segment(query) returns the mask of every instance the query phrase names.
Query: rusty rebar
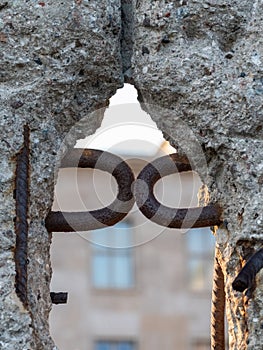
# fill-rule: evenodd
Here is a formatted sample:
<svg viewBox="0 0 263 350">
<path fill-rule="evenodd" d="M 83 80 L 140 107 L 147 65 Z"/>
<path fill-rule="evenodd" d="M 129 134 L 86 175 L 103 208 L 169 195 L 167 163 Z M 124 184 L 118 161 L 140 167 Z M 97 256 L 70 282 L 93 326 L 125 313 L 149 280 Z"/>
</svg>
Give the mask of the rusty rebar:
<svg viewBox="0 0 263 350">
<path fill-rule="evenodd" d="M 238 275 L 235 279 L 232 284 L 233 288 L 237 291 L 242 292 L 247 289 L 253 286 L 257 274 L 263 267 L 263 247 L 256 252 L 256 253 L 252 255 L 245 265 L 241 270 Z"/>
<path fill-rule="evenodd" d="M 68 299 L 68 293 L 66 292 L 50 292 L 50 297 L 53 304 L 66 304 Z"/>
<path fill-rule="evenodd" d="M 192 169 L 188 159 L 175 153 L 157 159 L 145 166 L 138 176 L 133 189 L 136 202 L 141 212 L 150 220 L 160 225 L 171 228 L 193 228 L 206 227 L 220 225 L 222 222 L 221 218 L 222 210 L 217 204 L 203 207 L 187 208 L 173 208 L 163 205 L 155 198 L 153 189 L 155 184 L 161 177 L 176 173 L 192 171 Z"/>
<path fill-rule="evenodd" d="M 134 203 L 133 194 L 131 188 L 134 178 L 132 171 L 128 164 L 119 157 L 108 152 L 104 151 L 89 149 L 73 149 L 61 160 L 61 168 L 75 167 L 84 168 L 94 168 L 109 172 L 111 174 L 115 177 L 118 185 L 118 191 L 117 198 L 107 207 L 101 209 L 83 212 L 50 212 L 47 217 L 45 222 L 47 230 L 50 232 L 64 232 L 85 231 L 92 230 L 108 226 L 114 225 L 125 217 L 131 209 Z"/>
<path fill-rule="evenodd" d="M 220 263 L 217 256 L 218 248 L 216 248 L 214 263 L 214 267 L 213 286 L 212 293 L 211 316 L 211 350 L 225 350 L 225 296 L 224 281 L 224 277 Z"/>
<path fill-rule="evenodd" d="M 30 131 L 27 125 L 24 128 L 24 140 L 23 147 L 17 155 L 16 161 L 17 163 L 16 169 L 15 186 L 16 212 L 15 224 L 16 240 L 15 250 L 14 254 L 16 271 L 15 286 L 16 293 L 26 308 L 28 303 L 27 294 L 27 270 L 28 230 L 28 217 L 29 195 L 29 155 L 30 151 L 29 146 L 29 141 Z"/>
</svg>

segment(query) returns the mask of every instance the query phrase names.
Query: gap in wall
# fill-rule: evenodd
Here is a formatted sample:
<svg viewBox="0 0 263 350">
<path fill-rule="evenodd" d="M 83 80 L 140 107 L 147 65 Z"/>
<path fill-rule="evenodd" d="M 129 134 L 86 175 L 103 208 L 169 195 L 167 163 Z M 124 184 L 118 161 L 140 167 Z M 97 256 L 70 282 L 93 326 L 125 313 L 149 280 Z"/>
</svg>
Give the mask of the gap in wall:
<svg viewBox="0 0 263 350">
<path fill-rule="evenodd" d="M 191 230 L 186 233 L 179 230 L 163 228 L 146 219 L 135 206 L 122 222 L 110 228 L 82 233 L 54 233 L 51 248 L 51 257 L 53 272 L 51 291 L 69 291 L 68 305 L 54 305 L 50 317 L 50 328 L 54 340 L 60 350 L 153 350 L 163 348 L 167 350 L 210 350 L 209 340 L 211 289 L 214 239 L 208 229 Z M 76 147 L 102 149 L 121 156 L 129 162 L 136 175 L 148 161 L 176 151 L 163 137 L 161 132 L 146 112 L 142 111 L 137 99 L 137 91 L 132 85 L 126 84 L 111 99 L 100 128 L 92 135 L 77 142 Z M 80 169 L 76 172 L 69 169 L 62 169 L 59 173 L 53 210 L 83 211 L 83 206 L 88 210 L 102 207 L 110 203 L 115 197 L 117 190 L 116 181 L 108 174 L 98 170 Z M 159 181 L 155 187 L 156 196 L 164 204 L 171 206 L 197 206 L 197 190 L 201 184 L 199 177 L 194 173 L 186 173 L 182 175 L 170 175 Z"/>
</svg>

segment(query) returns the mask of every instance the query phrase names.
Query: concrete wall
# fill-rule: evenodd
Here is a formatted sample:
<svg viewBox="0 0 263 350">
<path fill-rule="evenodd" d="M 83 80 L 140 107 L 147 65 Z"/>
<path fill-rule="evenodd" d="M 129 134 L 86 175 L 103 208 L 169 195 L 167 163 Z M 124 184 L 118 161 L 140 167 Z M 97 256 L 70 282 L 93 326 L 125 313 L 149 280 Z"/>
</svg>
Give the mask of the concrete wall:
<svg viewBox="0 0 263 350">
<path fill-rule="evenodd" d="M 177 143 L 184 151 L 191 153 L 184 141 L 188 134 L 187 127 L 181 128 L 181 145 L 176 130 L 178 126 L 177 117 L 191 128 L 199 142 L 206 157 L 208 168 L 208 175 L 206 179 L 212 199 L 220 202 L 224 209 L 225 229 L 221 228 L 216 234 L 221 253 L 221 259 L 225 274 L 227 306 L 227 317 L 229 325 L 230 349 L 262 349 L 262 332 L 259 325 L 262 321 L 263 314 L 262 301 L 262 271 L 258 278 L 256 288 L 251 299 L 246 303 L 242 294 L 233 291 L 231 282 L 249 253 L 262 245 L 262 170 L 263 166 L 262 153 L 263 120 L 262 107 L 263 101 L 262 68 L 263 51 L 261 26 L 263 11 L 263 1 L 173 1 L 143 1 L 137 1 L 134 29 L 134 46 L 132 59 L 134 84 L 140 92 L 142 101 L 160 105 L 170 110 L 161 118 L 152 111 L 152 117 L 174 145 Z M 192 155 L 197 151 L 193 148 Z"/>
<path fill-rule="evenodd" d="M 203 154 L 208 164 L 207 182 L 212 199 L 220 202 L 224 209 L 225 227 L 220 229 L 217 234 L 225 276 L 227 297 L 227 317 L 229 322 L 231 350 L 262 349 L 262 271 L 258 276 L 256 289 L 247 303 L 240 293 L 233 292 L 231 282 L 250 252 L 262 245 L 262 125 L 263 121 L 262 112 L 262 25 L 263 1 L 154 1 L 142 0 L 62 1 L 58 3 L 49 0 L 42 2 L 17 0 L 12 2 L 0 1 L 0 36 L 1 160 L 1 245 L 1 296 L 3 300 L 0 305 L 1 319 L 0 345 L 4 349 L 53 349 L 53 343 L 48 334 L 48 314 L 50 309 L 49 288 L 51 273 L 49 258 L 50 238 L 44 227 L 44 219 L 52 204 L 54 183 L 53 176 L 57 153 L 64 136 L 76 122 L 93 110 L 106 105 L 108 100 L 123 83 L 124 79 L 135 84 L 140 93 L 141 101 L 168 108 L 169 113 L 156 113 L 157 109 L 145 106 L 170 141 L 193 158 L 197 167 Z M 25 310 L 15 295 L 14 288 L 15 267 L 13 256 L 15 241 L 14 224 L 15 202 L 13 198 L 15 163 L 15 156 L 23 143 L 22 130 L 25 123 L 31 128 L 29 235 L 28 267 L 29 277 L 28 286 L 29 308 Z M 100 125 L 102 113 L 92 116 L 82 129 L 77 128 L 75 138 L 92 133 Z M 189 130 L 193 131 L 202 150 L 195 158 L 195 143 L 189 142 Z"/>
<path fill-rule="evenodd" d="M 0 2 L 0 38 L 1 84 L 0 88 L 1 104 L 1 198 L 1 259 L 4 263 L 1 269 L 2 296 L 3 300 L 0 304 L 1 321 L 0 344 L 1 349 L 51 349 L 55 346 L 49 335 L 48 315 L 50 310 L 49 288 L 51 269 L 49 258 L 50 238 L 44 227 L 44 220 L 53 202 L 54 174 L 57 154 L 62 140 L 70 127 L 92 110 L 105 106 L 108 100 L 123 83 L 120 47 L 121 14 L 119 1 L 73 1 L 68 0 L 60 2 L 46 1 L 20 1 Z M 27 122 L 31 130 L 31 145 L 30 160 L 31 164 L 30 185 L 30 194 L 28 254 L 28 284 L 29 308 L 25 311 L 17 299 L 14 290 L 15 267 L 13 257 L 15 238 L 13 218 L 15 214 L 15 202 L 13 198 L 15 161 L 14 157 L 23 144 L 23 126 Z M 103 114 L 89 120 L 87 133 L 92 134 L 100 124 Z"/>
</svg>

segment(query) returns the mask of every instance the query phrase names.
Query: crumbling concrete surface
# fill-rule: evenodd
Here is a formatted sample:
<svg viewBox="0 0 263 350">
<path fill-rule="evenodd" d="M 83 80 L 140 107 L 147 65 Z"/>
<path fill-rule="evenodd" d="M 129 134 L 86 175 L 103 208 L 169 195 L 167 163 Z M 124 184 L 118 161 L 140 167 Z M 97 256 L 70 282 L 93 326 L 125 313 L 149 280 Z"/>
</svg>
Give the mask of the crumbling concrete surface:
<svg viewBox="0 0 263 350">
<path fill-rule="evenodd" d="M 53 201 L 54 171 L 61 142 L 72 126 L 93 110 L 107 105 L 107 101 L 123 83 L 124 79 L 134 84 L 139 92 L 141 102 L 155 105 L 146 107 L 167 139 L 181 151 L 191 155 L 197 168 L 201 149 L 207 163 L 207 177 L 202 163 L 202 174 L 209 189 L 211 200 L 220 203 L 224 209 L 224 224 L 217 232 L 217 241 L 220 251 L 220 260 L 225 274 L 230 350 L 261 350 L 263 346 L 263 305 L 262 272 L 258 274 L 255 287 L 247 296 L 233 291 L 232 281 L 252 252 L 262 246 L 263 236 L 262 194 L 263 178 L 262 146 L 263 126 L 263 45 L 262 30 L 263 0 L 216 1 L 114 0 L 66 0 L 59 2 L 48 0 L 41 2 L 30 0 L 0 1 L 0 69 L 1 177 L 1 214 L 0 257 L 1 261 L 0 348 L 9 350 L 54 349 L 55 345 L 49 336 L 48 317 L 51 305 L 49 294 L 51 271 L 49 258 L 50 236 L 45 230 L 44 221 Z M 28 308 L 24 307 L 15 294 L 15 265 L 14 258 L 15 236 L 14 224 L 15 210 L 14 188 L 16 156 L 23 144 L 23 127 L 26 123 L 30 129 L 30 206 L 28 212 L 29 231 L 28 244 Z M 100 124 L 103 114 L 91 117 L 85 128 L 85 135 L 92 134 Z M 197 153 L 189 145 L 190 130 L 200 146 Z M 165 107 L 168 113 L 158 115 L 156 106 Z M 83 137 L 84 130 L 77 129 L 78 137 Z"/>
<path fill-rule="evenodd" d="M 254 251 L 263 245 L 263 198 L 262 194 L 263 160 L 263 38 L 262 30 L 263 1 L 156 1 L 138 0 L 136 4 L 134 31 L 134 43 L 132 61 L 133 81 L 140 93 L 141 101 L 164 107 L 170 111 L 160 117 L 155 112 L 156 108 L 149 107 L 151 114 L 168 139 L 180 149 L 187 151 L 188 127 L 193 131 L 201 146 L 206 157 L 208 167 L 206 181 L 210 192 L 211 200 L 219 202 L 224 209 L 224 225 L 217 233 L 217 241 L 221 254 L 221 263 L 225 274 L 227 313 L 230 350 L 262 349 L 263 345 L 263 270 L 258 275 L 255 288 L 246 298 L 242 293 L 232 291 L 232 282 L 242 265 Z M 181 145 L 178 140 L 178 127 L 180 131 Z M 182 122 L 186 123 L 187 127 L 181 128 Z M 195 164 L 198 172 L 198 160 Z"/>
<path fill-rule="evenodd" d="M 0 1 L 0 87 L 1 161 L 0 174 L 1 178 L 0 211 L 1 232 L 0 241 L 1 276 L 0 329 L 0 348 L 4 350 L 51 349 L 55 346 L 49 335 L 48 317 L 51 306 L 49 291 L 51 272 L 49 257 L 50 237 L 45 228 L 44 221 L 53 200 L 54 176 L 57 154 L 62 140 L 70 127 L 93 110 L 106 105 L 108 100 L 123 83 L 121 58 L 120 53 L 121 14 L 119 1 L 68 1 L 56 2 L 48 0 L 43 2 L 15 0 L 17 1 Z M 17 297 L 14 289 L 15 277 L 14 248 L 15 244 L 14 218 L 15 214 L 15 202 L 13 195 L 17 152 L 21 149 L 23 141 L 23 127 L 27 123 L 30 129 L 30 205 L 28 217 L 29 225 L 28 250 L 28 310 L 24 307 Z M 85 132 L 92 134 L 99 126 L 103 115 L 90 120 Z"/>
</svg>

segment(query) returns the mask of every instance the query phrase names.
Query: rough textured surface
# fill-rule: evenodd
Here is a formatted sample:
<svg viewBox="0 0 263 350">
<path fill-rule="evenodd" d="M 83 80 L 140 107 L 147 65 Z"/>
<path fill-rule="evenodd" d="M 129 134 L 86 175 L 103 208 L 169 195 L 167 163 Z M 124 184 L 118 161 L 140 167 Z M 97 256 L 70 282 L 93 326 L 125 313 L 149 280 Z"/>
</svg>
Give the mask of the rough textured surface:
<svg viewBox="0 0 263 350">
<path fill-rule="evenodd" d="M 208 164 L 208 176 L 206 180 L 212 200 L 219 201 L 224 209 L 225 229 L 221 228 L 216 234 L 221 253 L 221 263 L 225 274 L 227 305 L 227 315 L 231 350 L 262 349 L 263 300 L 262 281 L 262 271 L 258 276 L 256 287 L 248 300 L 240 293 L 233 291 L 231 284 L 242 264 L 253 251 L 263 244 L 262 188 L 263 164 L 262 158 L 263 146 L 263 40 L 262 33 L 263 1 L 156 1 L 138 0 L 136 4 L 134 42 L 132 61 L 134 83 L 140 92 L 141 101 L 164 107 L 174 111 L 166 114 L 165 118 L 159 118 L 153 108 L 149 107 L 152 116 L 169 140 L 176 145 L 178 141 L 176 130 L 179 118 L 191 128 L 201 145 Z"/>
<path fill-rule="evenodd" d="M 52 203 L 56 156 L 63 138 L 73 125 L 92 110 L 106 105 L 108 100 L 123 83 L 123 70 L 127 81 L 132 81 L 139 91 L 141 101 L 162 106 L 174 111 L 164 116 L 151 109 L 151 114 L 168 139 L 176 146 L 178 139 L 179 117 L 192 130 L 202 148 L 208 164 L 208 176 L 206 180 L 212 199 L 220 202 L 224 209 L 225 228 L 218 230 L 217 236 L 226 283 L 227 309 L 231 350 L 262 349 L 263 300 L 262 283 L 262 272 L 258 275 L 256 288 L 248 298 L 232 289 L 231 283 L 243 263 L 252 251 L 262 245 L 263 233 L 262 200 L 263 170 L 262 158 L 263 114 L 262 30 L 263 0 L 215 1 L 167 1 L 141 0 L 63 1 L 58 3 L 48 0 L 44 2 L 18 0 L 10 2 L 0 0 L 0 93 L 1 105 L 0 116 L 1 132 L 1 235 L 0 239 L 1 279 L 1 316 L 0 349 L 52 349 L 54 345 L 48 334 L 48 314 L 50 309 L 49 286 L 51 271 L 49 260 L 50 238 L 44 227 L 44 219 Z M 14 292 L 15 267 L 13 257 L 15 239 L 13 219 L 15 212 L 15 202 L 13 198 L 15 155 L 22 146 L 22 130 L 26 122 L 31 130 L 31 171 L 30 182 L 31 194 L 29 244 L 29 310 L 24 310 Z M 93 132 L 100 124 L 102 113 L 90 118 L 85 126 L 87 135 Z M 188 129 L 180 128 L 182 138 L 188 139 Z M 84 132 L 77 128 L 78 138 Z M 184 151 L 186 143 L 177 146 Z"/>
<path fill-rule="evenodd" d="M 50 238 L 44 227 L 44 219 L 53 202 L 54 172 L 57 151 L 64 136 L 74 124 L 92 110 L 106 105 L 108 100 L 123 83 L 120 47 L 121 21 L 119 1 L 73 1 L 67 0 L 59 3 L 52 1 L 14 1 L 10 2 L 0 1 L 0 90 L 1 108 L 0 112 L 1 136 L 1 201 L 1 212 L 0 216 L 1 226 L 0 248 L 1 272 L 1 295 L 0 312 L 1 316 L 0 349 L 20 350 L 33 349 L 53 349 L 54 345 L 49 335 L 48 316 L 51 305 L 49 297 L 49 286 L 51 275 L 51 269 L 49 260 Z M 13 198 L 15 161 L 15 156 L 21 147 L 23 140 L 23 126 L 27 122 L 31 130 L 31 150 L 30 201 L 29 220 L 28 283 L 29 311 L 23 308 L 14 291 L 15 266 L 13 256 L 15 237 L 13 218 L 15 214 L 15 202 Z M 92 134 L 100 124 L 103 114 L 90 119 L 85 131 Z"/>
</svg>

